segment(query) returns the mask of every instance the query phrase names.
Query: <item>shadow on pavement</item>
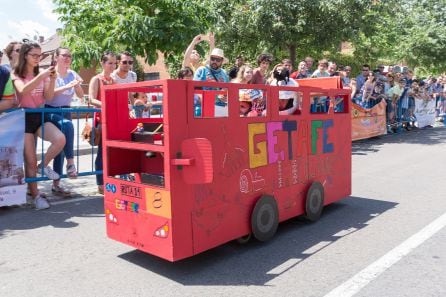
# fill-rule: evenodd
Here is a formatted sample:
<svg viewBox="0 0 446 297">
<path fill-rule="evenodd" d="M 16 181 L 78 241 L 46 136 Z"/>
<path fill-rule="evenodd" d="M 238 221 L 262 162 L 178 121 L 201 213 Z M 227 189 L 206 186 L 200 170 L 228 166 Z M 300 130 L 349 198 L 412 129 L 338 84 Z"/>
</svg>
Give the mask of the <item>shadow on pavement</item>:
<svg viewBox="0 0 446 297">
<path fill-rule="evenodd" d="M 388 144 L 396 144 L 401 143 L 410 144 L 433 145 L 442 143 L 446 143 L 446 127 L 436 127 L 438 128 L 416 129 L 410 131 L 397 134 L 385 135 L 357 141 L 352 142 L 352 155 L 366 155 L 369 153 L 378 152 L 383 145 Z"/>
<path fill-rule="evenodd" d="M 284 271 L 278 273 L 271 270 L 284 263 L 302 258 L 301 262 L 316 253 L 308 253 L 308 249 L 318 244 L 326 242 L 328 246 L 343 237 L 340 233 L 346 230 L 350 230 L 350 234 L 367 226 L 367 222 L 377 216 L 396 206 L 396 203 L 357 197 L 350 197 L 337 203 L 332 204 L 324 208 L 322 216 L 318 222 L 312 223 L 306 222 L 298 218 L 289 220 L 280 224 L 277 234 L 270 242 L 262 243 L 252 240 L 247 245 L 240 245 L 234 242 L 228 243 L 187 259 L 172 263 L 137 250 L 120 255 L 119 257 L 134 264 L 182 284 L 190 286 L 203 285 L 264 285 Z M 287 269 L 300 264 L 296 263 Z"/>
<path fill-rule="evenodd" d="M 26 207 L 4 207 L 0 208 L 0 239 L 5 236 L 9 236 L 14 235 L 15 231 L 34 229 L 47 226 L 52 226 L 55 228 L 72 228 L 77 226 L 77 223 L 70 221 L 71 218 L 76 217 L 104 217 L 103 196 L 99 195 L 95 196 L 89 194 L 88 199 L 82 199 L 88 196 L 79 195 L 75 198 L 65 200 L 71 202 L 69 203 L 54 205 L 50 208 L 46 210 L 37 210 Z"/>
</svg>

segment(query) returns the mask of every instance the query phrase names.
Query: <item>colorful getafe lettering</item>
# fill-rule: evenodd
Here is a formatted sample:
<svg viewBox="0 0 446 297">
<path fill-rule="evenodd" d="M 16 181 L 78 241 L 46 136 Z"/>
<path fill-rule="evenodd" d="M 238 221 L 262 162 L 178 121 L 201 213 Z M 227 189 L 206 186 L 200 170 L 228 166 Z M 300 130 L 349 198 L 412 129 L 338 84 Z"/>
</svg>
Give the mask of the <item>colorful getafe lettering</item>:
<svg viewBox="0 0 446 297">
<path fill-rule="evenodd" d="M 334 148 L 332 143 L 327 143 L 328 139 L 328 128 L 333 127 L 333 120 L 331 119 L 329 120 L 324 120 L 326 121 L 318 120 L 312 121 L 312 125 L 311 129 L 312 135 L 312 142 L 311 140 L 312 148 L 312 153 L 313 155 L 317 154 L 317 141 L 319 137 L 318 129 L 322 128 L 323 130 L 323 143 L 322 141 L 323 146 L 322 149 L 324 154 L 326 153 L 330 153 L 334 151 Z"/>
<path fill-rule="evenodd" d="M 279 139 L 278 132 L 283 132 L 287 133 L 288 147 L 288 160 L 292 160 L 296 157 L 293 153 L 292 133 L 297 131 L 299 142 L 296 144 L 297 148 L 297 157 L 306 154 L 307 146 L 307 130 L 308 125 L 306 121 L 284 121 L 282 122 L 254 123 L 248 124 L 249 163 L 251 168 L 255 168 L 285 160 L 285 150 L 276 151 Z M 317 120 L 311 121 L 311 152 L 313 155 L 317 154 L 317 145 L 320 134 L 320 129 L 322 129 L 322 154 L 335 152 L 333 143 L 328 143 L 329 133 L 329 128 L 333 128 L 333 119 L 327 120 Z"/>
<path fill-rule="evenodd" d="M 139 212 L 139 204 L 137 203 L 132 202 L 124 200 L 116 199 L 115 200 L 115 205 L 116 209 L 126 211 L 137 213 Z"/>
</svg>

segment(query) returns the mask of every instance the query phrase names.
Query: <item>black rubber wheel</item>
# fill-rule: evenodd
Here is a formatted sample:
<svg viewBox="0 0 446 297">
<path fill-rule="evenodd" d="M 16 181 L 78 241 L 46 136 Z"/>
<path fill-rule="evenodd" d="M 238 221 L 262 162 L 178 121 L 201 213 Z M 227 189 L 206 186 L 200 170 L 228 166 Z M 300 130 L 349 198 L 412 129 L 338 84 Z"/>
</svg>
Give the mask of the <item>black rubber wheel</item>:
<svg viewBox="0 0 446 297">
<path fill-rule="evenodd" d="M 305 218 L 310 221 L 315 221 L 319 219 L 321 215 L 324 204 L 324 189 L 322 185 L 318 182 L 313 182 L 309 189 L 307 193 L 305 208 L 306 213 Z"/>
<path fill-rule="evenodd" d="M 268 196 L 264 195 L 257 201 L 251 216 L 251 221 L 252 233 L 257 240 L 262 241 L 267 241 L 273 237 L 276 233 L 279 221 L 279 216 L 277 204 L 275 200 L 272 196 Z"/>
<path fill-rule="evenodd" d="M 236 242 L 239 244 L 245 244 L 249 242 L 252 236 L 252 234 L 250 233 L 246 235 L 238 238 L 237 237 Z"/>
</svg>

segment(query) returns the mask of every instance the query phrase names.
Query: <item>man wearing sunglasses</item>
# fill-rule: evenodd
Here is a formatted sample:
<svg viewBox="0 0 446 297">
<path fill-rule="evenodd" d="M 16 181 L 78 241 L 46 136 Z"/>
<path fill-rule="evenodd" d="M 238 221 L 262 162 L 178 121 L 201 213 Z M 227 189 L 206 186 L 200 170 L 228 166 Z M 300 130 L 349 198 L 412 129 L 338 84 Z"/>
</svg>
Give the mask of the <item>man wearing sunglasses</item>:
<svg viewBox="0 0 446 297">
<path fill-rule="evenodd" d="M 137 76 L 135 72 L 131 71 L 134 61 L 132 56 L 129 52 L 125 51 L 117 55 L 117 61 L 118 67 L 111 75 L 116 84 L 131 83 L 136 82 L 137 78 Z"/>
<path fill-rule="evenodd" d="M 211 53 L 209 63 L 208 65 L 199 67 L 196 72 L 193 80 L 199 81 L 218 82 L 229 82 L 229 78 L 226 72 L 222 67 L 225 58 L 222 50 L 218 48 L 214 48 Z"/>
<path fill-rule="evenodd" d="M 357 87 L 356 95 L 362 94 L 361 93 L 361 91 L 362 87 L 365 83 L 369 75 L 370 71 L 370 66 L 367 64 L 363 64 L 361 69 L 361 73 L 356 77 Z"/>
</svg>

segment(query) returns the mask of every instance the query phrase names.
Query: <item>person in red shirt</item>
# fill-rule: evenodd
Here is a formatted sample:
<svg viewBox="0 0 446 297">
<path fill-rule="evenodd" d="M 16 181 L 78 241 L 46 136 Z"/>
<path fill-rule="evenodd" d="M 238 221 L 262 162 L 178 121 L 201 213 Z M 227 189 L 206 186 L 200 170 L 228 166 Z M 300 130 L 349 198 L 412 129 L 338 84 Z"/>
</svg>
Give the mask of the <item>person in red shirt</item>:
<svg viewBox="0 0 446 297">
<path fill-rule="evenodd" d="M 116 55 L 110 51 L 106 51 L 101 58 L 101 63 L 102 71 L 91 79 L 89 85 L 89 103 L 96 107 L 101 108 L 102 104 L 101 91 L 101 86 L 105 85 L 109 85 L 115 83 L 111 76 L 116 67 Z M 102 143 L 102 139 L 99 144 L 95 161 L 95 170 L 99 171 L 103 169 Z M 104 193 L 103 180 L 103 175 L 99 173 L 96 177 L 96 182 L 98 187 L 98 191 L 101 195 Z M 96 113 L 94 117 L 94 123 L 95 127 L 100 127 L 101 123 L 101 118 L 100 113 Z"/>
</svg>

